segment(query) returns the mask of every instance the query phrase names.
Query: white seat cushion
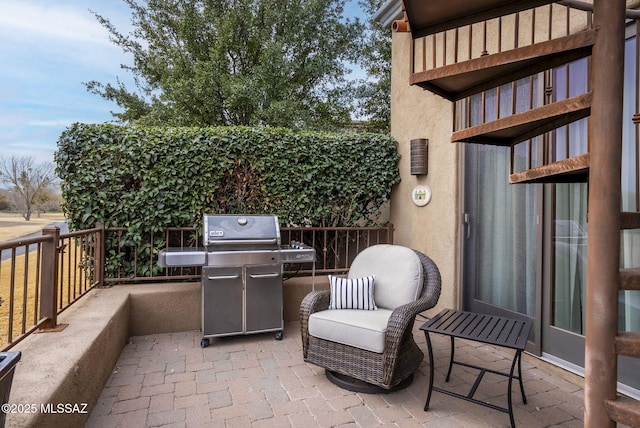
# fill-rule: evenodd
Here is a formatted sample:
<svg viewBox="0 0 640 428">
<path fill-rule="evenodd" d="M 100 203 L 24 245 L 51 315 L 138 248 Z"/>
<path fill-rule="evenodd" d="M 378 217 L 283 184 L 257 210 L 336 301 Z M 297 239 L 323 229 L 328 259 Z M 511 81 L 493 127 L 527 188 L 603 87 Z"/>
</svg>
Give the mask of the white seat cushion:
<svg viewBox="0 0 640 428">
<path fill-rule="evenodd" d="M 352 263 L 348 273 L 348 278 L 357 278 L 375 275 L 374 298 L 377 308 L 393 309 L 416 300 L 421 295 L 423 284 L 423 268 L 419 257 L 412 249 L 397 245 L 380 244 L 369 247 L 358 254 Z"/>
<path fill-rule="evenodd" d="M 380 309 L 367 311 L 353 309 L 325 310 L 311 314 L 309 318 L 308 329 L 310 335 L 322 339 L 378 353 L 383 353 L 387 326 L 392 310 Z"/>
</svg>

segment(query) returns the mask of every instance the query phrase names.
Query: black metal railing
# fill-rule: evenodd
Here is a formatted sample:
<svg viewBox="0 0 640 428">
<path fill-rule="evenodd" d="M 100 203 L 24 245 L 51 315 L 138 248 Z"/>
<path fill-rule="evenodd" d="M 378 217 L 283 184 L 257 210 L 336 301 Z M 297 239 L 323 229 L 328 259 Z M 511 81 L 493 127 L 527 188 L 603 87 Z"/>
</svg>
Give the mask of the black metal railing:
<svg viewBox="0 0 640 428">
<path fill-rule="evenodd" d="M 7 350 L 35 331 L 57 328 L 57 316 L 65 310 L 90 290 L 102 282 L 102 249 L 103 229 L 99 227 L 61 235 L 58 227 L 43 229 L 43 236 L 0 243 L 0 297 L 2 301 L 0 308 L 0 349 Z"/>
<path fill-rule="evenodd" d="M 378 244 L 391 244 L 393 240 L 393 226 L 389 224 L 382 227 L 359 227 L 355 228 L 341 227 L 281 228 L 282 243 L 286 245 L 293 240 L 312 246 L 316 251 L 316 257 L 315 272 L 322 274 L 335 274 L 346 273 L 356 255 L 367 247 Z M 313 266 L 308 264 L 290 265 L 285 266 L 286 273 L 306 276 L 311 275 Z"/>
<path fill-rule="evenodd" d="M 160 234 L 132 240 L 126 237 L 126 228 L 117 227 L 107 228 L 98 223 L 95 228 L 64 234 L 57 227 L 43 228 L 42 236 L 0 243 L 0 350 L 6 351 L 35 331 L 60 328 L 57 317 L 94 287 L 129 282 L 191 281 L 200 280 L 201 267 L 160 268 L 157 264 L 158 248 L 175 247 L 198 247 L 201 243 L 199 229 L 194 227 L 168 227 Z M 313 246 L 317 252 L 316 273 L 345 273 L 358 252 L 372 245 L 393 242 L 393 225 L 380 227 L 355 227 L 281 228 L 283 246 L 295 239 Z M 287 277 L 312 275 L 312 264 L 284 265 Z"/>
</svg>

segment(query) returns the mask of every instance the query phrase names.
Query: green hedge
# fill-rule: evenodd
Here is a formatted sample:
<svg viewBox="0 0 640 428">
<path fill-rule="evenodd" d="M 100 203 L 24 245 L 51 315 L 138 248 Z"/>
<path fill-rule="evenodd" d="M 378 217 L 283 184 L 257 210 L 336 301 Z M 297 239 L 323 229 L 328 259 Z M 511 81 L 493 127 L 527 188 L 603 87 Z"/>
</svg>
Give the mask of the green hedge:
<svg viewBox="0 0 640 428">
<path fill-rule="evenodd" d="M 208 128 L 152 128 L 75 124 L 60 135 L 55 159 L 64 197 L 64 209 L 72 229 L 87 229 L 100 220 L 108 227 L 127 226 L 125 238 L 133 245 L 169 226 L 200 226 L 202 213 L 268 213 L 278 215 L 282 226 L 338 226 L 371 225 L 379 223 L 381 205 L 389 199 L 391 187 L 399 181 L 397 144 L 391 137 L 379 134 L 343 134 L 295 131 L 273 128 L 222 127 Z"/>
</svg>

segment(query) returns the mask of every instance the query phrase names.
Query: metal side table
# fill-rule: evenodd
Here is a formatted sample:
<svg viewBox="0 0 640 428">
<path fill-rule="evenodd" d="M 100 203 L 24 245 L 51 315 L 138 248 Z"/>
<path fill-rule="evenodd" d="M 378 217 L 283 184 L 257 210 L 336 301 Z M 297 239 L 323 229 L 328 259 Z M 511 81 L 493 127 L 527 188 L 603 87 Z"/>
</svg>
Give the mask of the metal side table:
<svg viewBox="0 0 640 428">
<path fill-rule="evenodd" d="M 527 404 L 521 373 L 521 355 L 526 345 L 532 325 L 531 321 L 526 321 L 501 317 L 447 309 L 442 311 L 420 327 L 425 333 L 428 349 L 430 370 L 429 388 L 424 410 L 428 410 L 432 392 L 436 391 L 497 410 L 509 414 L 511 426 L 515 428 L 512 403 L 512 380 L 518 378 L 523 402 Z M 465 395 L 460 394 L 433 386 L 434 370 L 434 361 L 430 333 L 436 333 L 449 336 L 451 341 L 451 351 L 449 367 L 445 381 L 449 381 L 453 365 L 456 364 L 480 370 L 479 374 L 469 393 Z M 500 346 L 516 350 L 509 374 L 478 366 L 456 361 L 454 357 L 454 338 L 461 338 L 477 342 Z M 508 377 L 508 407 L 506 408 L 475 399 L 474 395 L 486 371 L 492 373 Z M 516 363 L 518 367 L 518 374 L 514 375 Z"/>
</svg>

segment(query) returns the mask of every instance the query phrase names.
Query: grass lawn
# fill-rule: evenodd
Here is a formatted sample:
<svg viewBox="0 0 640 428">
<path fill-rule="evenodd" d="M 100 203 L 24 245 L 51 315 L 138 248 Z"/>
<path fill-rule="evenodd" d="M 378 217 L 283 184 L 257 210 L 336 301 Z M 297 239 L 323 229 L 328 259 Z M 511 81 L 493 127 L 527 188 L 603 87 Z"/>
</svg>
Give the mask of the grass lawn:
<svg viewBox="0 0 640 428">
<path fill-rule="evenodd" d="M 9 314 L 13 308 L 13 318 L 11 327 L 13 339 L 21 334 L 22 330 L 36 323 L 38 319 L 39 306 L 35 296 L 39 293 L 36 289 L 37 265 L 36 252 L 31 252 L 27 255 L 17 256 L 14 260 L 8 259 L 0 262 L 0 297 L 4 301 L 0 307 L 0 348 L 6 344 L 9 328 Z M 66 220 L 61 213 L 34 215 L 29 223 L 17 213 L 8 213 L 0 212 L 0 242 L 2 242 L 40 231 L 48 225 L 57 222 Z M 63 277 L 68 271 L 67 266 L 62 265 Z M 74 259 L 71 266 L 75 265 Z"/>
<path fill-rule="evenodd" d="M 0 242 L 9 240 L 40 231 L 48 225 L 52 223 L 65 221 L 63 213 L 46 213 L 39 216 L 36 214 L 32 215 L 31 219 L 28 223 L 19 213 L 12 213 L 0 212 Z"/>
</svg>

